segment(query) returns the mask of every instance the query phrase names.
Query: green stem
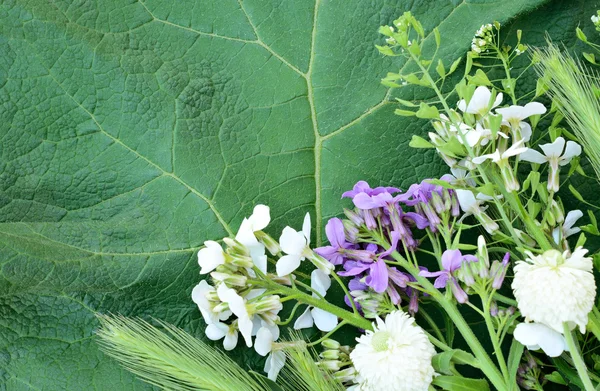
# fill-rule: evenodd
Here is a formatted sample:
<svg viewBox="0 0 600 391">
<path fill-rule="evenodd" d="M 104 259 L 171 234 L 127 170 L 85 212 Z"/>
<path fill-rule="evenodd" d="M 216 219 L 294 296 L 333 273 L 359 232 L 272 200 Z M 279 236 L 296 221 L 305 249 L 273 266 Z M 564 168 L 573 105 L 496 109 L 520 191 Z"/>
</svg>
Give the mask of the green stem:
<svg viewBox="0 0 600 391">
<path fill-rule="evenodd" d="M 335 280 L 340 286 L 344 292 L 344 293 L 350 302 L 353 310 L 354 314 L 359 314 L 358 310 L 353 299 L 345 285 L 338 275 L 337 275 L 334 270 L 331 274 Z"/>
<path fill-rule="evenodd" d="M 310 347 L 318 345 L 318 344 L 327 339 L 336 332 L 342 327 L 348 323 L 344 320 L 338 324 L 335 328 L 324 335 L 324 336 L 317 340 L 306 345 Z"/>
<path fill-rule="evenodd" d="M 564 322 L 563 327 L 564 335 L 574 364 L 578 374 L 584 386 L 585 391 L 594 391 L 595 389 L 589 377 L 586 365 L 582 358 L 580 353 L 579 346 L 572 333 L 567 322 Z"/>
<path fill-rule="evenodd" d="M 600 341 L 600 313 L 596 307 L 594 306 L 591 313 L 589 315 L 589 320 L 587 325 L 587 329 L 593 333 L 596 338 Z"/>
<path fill-rule="evenodd" d="M 482 302 L 484 305 L 483 315 L 490 337 L 496 356 L 498 362 L 501 370 L 508 385 L 511 381 L 506 363 L 498 337 L 496 330 L 493 324 L 493 321 L 490 314 L 490 306 L 491 298 L 484 295 L 481 295 Z"/>
<path fill-rule="evenodd" d="M 298 301 L 323 310 L 335 315 L 347 323 L 362 329 L 368 330 L 372 329 L 371 321 L 368 320 L 359 315 L 332 304 L 327 301 L 285 286 L 273 282 L 269 280 L 253 280 L 252 282 L 257 285 L 263 286 L 273 293 L 277 293 L 286 296 L 296 296 Z"/>
<path fill-rule="evenodd" d="M 479 362 L 481 370 L 495 387 L 499 390 L 505 390 L 506 386 L 504 378 L 473 332 L 456 306 L 429 282 L 426 278 L 419 276 L 419 269 L 413 266 L 396 251 L 390 255 L 403 267 L 416 278 L 418 282 L 444 310 L 448 315 Z"/>
</svg>

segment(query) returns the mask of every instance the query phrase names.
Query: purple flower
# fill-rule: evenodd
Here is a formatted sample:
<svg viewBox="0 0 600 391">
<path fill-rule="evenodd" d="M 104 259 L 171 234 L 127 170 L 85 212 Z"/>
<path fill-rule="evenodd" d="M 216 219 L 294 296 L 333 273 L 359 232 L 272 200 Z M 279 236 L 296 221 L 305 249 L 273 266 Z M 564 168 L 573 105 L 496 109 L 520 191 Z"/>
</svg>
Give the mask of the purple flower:
<svg viewBox="0 0 600 391">
<path fill-rule="evenodd" d="M 344 250 L 353 247 L 351 243 L 346 242 L 345 232 L 343 222 L 338 218 L 331 218 L 326 225 L 326 234 L 331 246 L 321 247 L 314 249 L 315 252 L 330 261 L 334 265 L 341 265 L 344 261 Z"/>
<path fill-rule="evenodd" d="M 465 255 L 463 256 L 460 250 L 454 250 L 446 250 L 442 255 L 442 270 L 437 272 L 429 272 L 426 268 L 419 273 L 420 276 L 429 277 L 437 277 L 434 283 L 434 287 L 439 289 L 439 288 L 447 287 L 449 281 L 450 283 L 450 289 L 459 303 L 465 303 L 468 299 L 468 297 L 453 274 L 455 272 L 462 267 L 463 262 L 477 262 L 478 260 L 474 255 Z"/>
<path fill-rule="evenodd" d="M 492 288 L 497 290 L 501 288 L 503 282 L 507 272 L 510 256 L 511 255 L 507 252 L 503 258 L 502 262 L 494 261 L 491 267 L 490 272 L 490 277 L 493 279 L 492 284 Z"/>
<path fill-rule="evenodd" d="M 366 181 L 359 181 L 354 185 L 353 190 L 342 193 L 342 198 L 353 198 L 357 195 L 361 193 L 365 193 L 368 195 L 375 195 L 386 192 L 390 193 L 399 192 L 401 190 L 393 187 L 378 187 L 372 190 L 369 185 Z"/>
</svg>

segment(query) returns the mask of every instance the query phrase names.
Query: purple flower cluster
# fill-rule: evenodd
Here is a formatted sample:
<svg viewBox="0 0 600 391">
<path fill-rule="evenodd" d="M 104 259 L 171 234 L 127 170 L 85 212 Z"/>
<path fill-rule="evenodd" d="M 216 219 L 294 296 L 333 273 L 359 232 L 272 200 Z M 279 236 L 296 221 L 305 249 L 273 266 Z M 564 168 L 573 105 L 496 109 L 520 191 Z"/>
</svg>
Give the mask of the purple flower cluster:
<svg viewBox="0 0 600 391">
<path fill-rule="evenodd" d="M 393 304 L 399 304 L 402 299 L 401 293 L 410 299 L 409 311 L 416 312 L 418 308 L 417 291 L 408 286 L 408 282 L 415 282 L 413 277 L 386 263 L 393 251 L 413 250 L 420 244 L 413 234 L 414 227 L 420 230 L 428 228 L 435 233 L 444 221 L 442 217 L 457 216 L 460 211 L 456 197 L 453 191 L 426 181 L 411 186 L 407 193 L 402 194 L 400 189 L 392 187 L 379 187 L 372 189 L 366 181 L 359 181 L 351 191 L 343 193 L 342 197 L 351 198 L 356 208 L 344 211 L 349 220 L 335 218 L 330 219 L 326 227 L 326 232 L 330 245 L 314 249 L 317 253 L 330 261 L 334 265 L 341 265 L 343 270 L 339 271 L 340 276 L 353 277 L 349 286 L 351 291 L 365 291 L 371 289 L 378 294 L 387 293 Z M 374 244 L 361 241 L 361 236 L 369 236 L 369 231 L 377 232 L 385 235 L 390 247 L 386 249 Z M 413 210 L 406 212 L 402 206 Z"/>
</svg>

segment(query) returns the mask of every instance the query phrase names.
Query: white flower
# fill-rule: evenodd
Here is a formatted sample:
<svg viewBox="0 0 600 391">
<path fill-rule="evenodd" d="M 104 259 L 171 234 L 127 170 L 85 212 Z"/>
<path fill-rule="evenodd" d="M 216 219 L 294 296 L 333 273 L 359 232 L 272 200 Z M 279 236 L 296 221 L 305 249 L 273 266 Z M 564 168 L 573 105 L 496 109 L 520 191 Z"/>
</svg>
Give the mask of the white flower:
<svg viewBox="0 0 600 391">
<path fill-rule="evenodd" d="M 209 324 L 228 319 L 231 315 L 231 311 L 224 311 L 217 314 L 214 310 L 214 304 L 206 297 L 210 294 L 216 294 L 216 289 L 204 280 L 203 279 L 192 291 L 192 299 L 198 306 L 204 319 L 205 323 Z"/>
<path fill-rule="evenodd" d="M 284 228 L 279 241 L 281 249 L 286 254 L 279 259 L 276 264 L 276 272 L 279 277 L 283 277 L 288 275 L 295 271 L 300 265 L 303 260 L 308 259 L 319 269 L 326 274 L 330 274 L 334 267 L 331 263 L 314 252 L 309 246 L 310 242 L 311 224 L 310 215 L 308 212 L 305 216 L 301 232 L 299 232 L 288 226 Z"/>
<path fill-rule="evenodd" d="M 544 154 L 529 148 L 521 156 L 522 160 L 540 164 L 548 162 L 550 165 L 550 169 L 548 179 L 548 190 L 554 192 L 559 191 L 559 166 L 563 166 L 569 164 L 574 157 L 580 155 L 582 150 L 580 145 L 572 141 L 566 142 L 566 148 L 565 145 L 565 139 L 562 137 L 558 137 L 553 143 L 543 144 L 538 146 L 543 150 Z"/>
<path fill-rule="evenodd" d="M 481 223 L 483 228 L 491 235 L 499 229 L 499 225 L 487 215 L 482 207 L 484 200 L 478 199 L 475 196 L 470 190 L 456 189 L 456 193 L 461 209 L 465 212 L 465 216 L 472 215 Z"/>
<path fill-rule="evenodd" d="M 235 348 L 237 344 L 238 340 L 238 332 L 237 328 L 234 323 L 230 325 L 220 322 L 216 322 L 214 323 L 208 324 L 205 330 L 206 335 L 210 340 L 216 341 L 224 338 L 223 346 L 225 350 L 229 351 Z"/>
<path fill-rule="evenodd" d="M 200 274 L 206 274 L 212 271 L 217 267 L 225 263 L 225 255 L 222 248 L 220 244 L 214 241 L 208 241 L 204 242 L 205 247 L 198 251 L 198 262 L 201 268 Z"/>
<path fill-rule="evenodd" d="M 553 229 L 553 238 L 555 243 L 559 244 L 561 239 L 564 239 L 572 235 L 580 232 L 582 230 L 578 227 L 573 227 L 579 218 L 583 217 L 583 214 L 581 210 L 573 210 L 568 213 L 561 228 L 557 227 Z"/>
<path fill-rule="evenodd" d="M 319 330 L 326 332 L 333 330 L 337 326 L 338 322 L 337 316 L 321 309 L 309 306 L 301 316 L 297 318 L 294 324 L 294 329 L 310 328 L 315 324 Z M 311 274 L 311 288 L 317 292 L 323 297 L 325 296 L 327 291 L 331 285 L 330 277 L 318 269 L 314 269 Z M 318 298 L 319 296 L 313 292 L 312 296 Z"/>
<path fill-rule="evenodd" d="M 517 156 L 527 151 L 527 148 L 523 146 L 525 140 L 521 139 L 502 152 L 498 149 L 492 153 L 476 157 L 472 159 L 473 163 L 479 164 L 489 159 L 491 159 L 493 163 L 497 164 L 500 169 L 504 182 L 507 191 L 518 191 L 520 187 L 519 182 L 515 176 L 513 170 L 508 161 L 509 157 Z"/>
<path fill-rule="evenodd" d="M 571 328 L 578 326 L 583 334 L 588 321 L 588 313 L 593 309 L 596 287 L 592 272 L 593 266 L 592 259 L 584 256 L 588 251 L 579 247 L 569 256 L 567 251 L 562 253 L 557 250 L 549 250 L 542 254 L 535 256 L 528 252 L 528 259 L 524 261 L 518 261 L 514 269 L 514 276 L 512 287 L 520 311 L 527 321 L 545 324 L 559 333 L 563 333 L 563 323 L 567 321 Z"/>
<path fill-rule="evenodd" d="M 285 364 L 286 355 L 283 351 L 274 349 L 274 343 L 279 337 L 279 330 L 277 326 L 272 327 L 262 326 L 256 334 L 255 347 L 256 352 L 262 356 L 269 354 L 265 363 L 264 371 L 268 374 L 268 378 L 275 381 L 279 372 Z"/>
<path fill-rule="evenodd" d="M 385 321 L 378 318 L 373 331 L 366 331 L 364 335 L 356 339 L 358 343 L 350 355 L 353 364 L 358 373 L 361 391 L 427 391 L 433 379 L 434 371 L 431 361 L 436 352 L 433 346 L 422 329 L 416 325 L 413 318 L 401 311 L 395 311 L 387 315 Z"/>
<path fill-rule="evenodd" d="M 243 220 L 241 224 L 235 239 L 249 250 L 250 254 L 255 265 L 264 273 L 266 273 L 267 262 L 267 258 L 265 254 L 265 246 L 257 240 L 254 232 L 264 229 L 270 221 L 270 210 L 268 206 L 264 205 L 256 205 L 251 216 Z"/>
<path fill-rule="evenodd" d="M 563 351 L 567 351 L 569 350 L 564 336 L 553 329 L 541 323 L 519 323 L 515 329 L 513 334 L 514 338 L 530 350 L 537 350 L 542 349 L 549 357 L 557 357 L 561 355 Z"/>
<path fill-rule="evenodd" d="M 300 265 L 300 264 L 306 257 L 306 253 L 310 242 L 311 224 L 309 212 L 307 213 L 304 220 L 302 231 L 298 232 L 289 226 L 285 227 L 280 238 L 280 244 L 282 251 L 288 254 L 278 259 L 276 266 L 277 275 L 281 277 L 289 274 L 296 270 Z"/>
<path fill-rule="evenodd" d="M 473 158 L 472 161 L 477 164 L 480 164 L 485 161 L 489 159 L 493 162 L 499 165 L 508 161 L 508 158 L 519 155 L 525 152 L 529 148 L 523 147 L 523 140 L 521 140 L 502 152 L 498 149 L 490 154 L 483 155 Z"/>
<path fill-rule="evenodd" d="M 545 113 L 546 109 L 544 105 L 540 103 L 536 102 L 529 102 L 525 106 L 511 105 L 510 107 L 500 108 L 496 109 L 496 113 L 501 114 L 503 121 L 505 121 L 513 126 L 520 124 L 520 122 L 529 117 L 533 115 L 540 115 Z"/>
<path fill-rule="evenodd" d="M 476 87 L 476 89 L 467 106 L 465 99 L 459 101 L 457 105 L 460 110 L 466 113 L 484 115 L 488 113 L 490 109 L 494 108 L 499 105 L 502 101 L 503 97 L 503 93 L 498 93 L 493 103 L 489 101 L 491 101 L 492 93 L 487 87 L 483 86 Z"/>
<path fill-rule="evenodd" d="M 239 331 L 240 331 L 248 347 L 252 347 L 252 339 L 253 321 L 246 307 L 246 302 L 234 289 L 228 288 L 225 284 L 221 284 L 217 289 L 217 293 L 221 301 L 227 303 L 231 312 L 237 317 Z"/>
</svg>

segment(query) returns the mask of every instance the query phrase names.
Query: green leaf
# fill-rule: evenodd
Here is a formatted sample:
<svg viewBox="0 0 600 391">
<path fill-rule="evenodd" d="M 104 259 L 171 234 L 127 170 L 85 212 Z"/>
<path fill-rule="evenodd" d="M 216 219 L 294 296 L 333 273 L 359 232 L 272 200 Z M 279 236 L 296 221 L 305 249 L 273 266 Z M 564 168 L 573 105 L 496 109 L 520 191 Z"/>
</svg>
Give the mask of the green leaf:
<svg viewBox="0 0 600 391">
<path fill-rule="evenodd" d="M 490 389 L 487 381 L 483 379 L 472 379 L 456 376 L 446 376 L 442 375 L 440 376 L 434 377 L 432 384 L 437 386 L 444 390 L 453 391 L 486 391 Z"/>
<path fill-rule="evenodd" d="M 411 140 L 409 144 L 410 147 L 415 148 L 435 148 L 435 146 L 433 145 L 428 141 L 419 136 L 413 135 Z"/>
<path fill-rule="evenodd" d="M 568 187 L 568 188 L 575 198 L 580 201 L 584 201 L 584 199 L 580 192 L 574 188 L 570 183 Z"/>
<path fill-rule="evenodd" d="M 436 67 L 436 71 L 441 78 L 443 79 L 446 77 L 446 73 L 444 65 L 441 59 L 439 59 Z"/>
<path fill-rule="evenodd" d="M 384 45 L 384 37 L 377 33 L 379 20 L 388 23 L 408 8 L 421 20 L 426 36 L 421 49 L 427 58 L 435 48 L 434 26 L 439 28 L 442 43 L 437 55 L 448 65 L 467 52 L 473 33 L 487 20 L 507 21 L 538 8 L 545 0 L 513 0 L 418 4 L 407 1 L 376 0 L 372 2 L 322 1 L 193 0 L 85 1 L 12 0 L 0 2 L 0 134 L 2 138 L 0 157 L 0 390 L 131 390 L 150 389 L 98 350 L 96 312 L 160 318 L 204 339 L 204 323 L 189 295 L 200 279 L 195 255 L 205 240 L 217 240 L 235 231 L 257 202 L 270 205 L 273 221 L 266 231 L 277 238 L 287 224 L 299 229 L 304 214 L 310 212 L 313 223 L 312 246 L 323 244 L 326 219 L 341 212 L 340 193 L 362 178 L 374 186 L 392 185 L 404 188 L 424 178 L 441 176 L 447 170 L 433 151 L 407 150 L 412 134 L 422 132 L 424 120 L 394 116 L 394 97 L 419 101 L 432 97 L 429 91 L 401 89 L 390 92 L 378 82 L 389 70 L 403 74 L 416 71 L 403 57 L 383 57 L 373 45 Z M 561 26 L 574 25 L 575 18 L 589 13 L 581 4 L 571 5 L 567 16 L 557 2 L 544 12 L 561 17 L 561 22 L 542 27 L 567 38 Z M 232 354 L 241 367 L 262 370 L 263 363 L 254 351 L 241 347 Z M 542 31 L 532 20 L 549 20 L 527 19 L 532 31 Z"/>
<path fill-rule="evenodd" d="M 477 69 L 475 75 L 471 76 L 468 77 L 469 81 L 473 84 L 477 86 L 492 86 L 492 84 L 485 72 L 484 73 L 481 69 Z"/>
<path fill-rule="evenodd" d="M 438 119 L 439 121 L 440 115 L 438 109 L 434 106 L 427 105 L 427 104 L 422 102 L 419 107 L 419 109 L 415 114 L 418 118 L 427 119 Z"/>
</svg>

